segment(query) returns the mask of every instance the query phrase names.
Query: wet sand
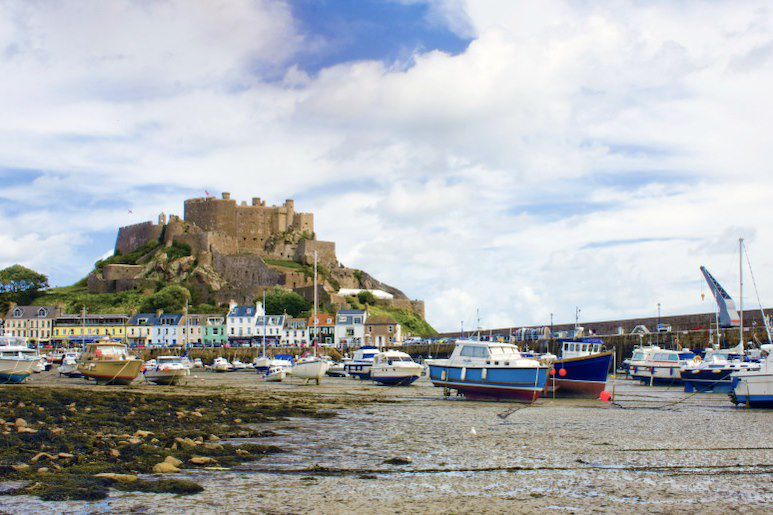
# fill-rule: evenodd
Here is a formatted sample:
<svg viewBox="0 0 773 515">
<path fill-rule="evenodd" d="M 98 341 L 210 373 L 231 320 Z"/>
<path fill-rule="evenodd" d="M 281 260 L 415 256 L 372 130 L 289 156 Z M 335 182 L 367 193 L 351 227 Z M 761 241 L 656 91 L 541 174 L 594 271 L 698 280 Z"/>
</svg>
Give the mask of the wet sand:
<svg viewBox="0 0 773 515">
<path fill-rule="evenodd" d="M 96 502 L 45 502 L 29 497 L 0 497 L 0 510 L 12 513 L 29 512 L 81 513 L 134 511 L 152 513 L 194 512 L 337 513 L 347 512 L 392 513 L 649 512 L 760 513 L 773 511 L 773 411 L 736 409 L 725 394 L 699 394 L 688 397 L 680 387 L 644 387 L 625 380 L 616 383 L 618 407 L 593 400 L 541 400 L 530 406 L 501 402 L 470 402 L 457 397 L 446 398 L 424 378 L 411 387 L 389 388 L 349 379 L 326 378 L 321 386 L 305 386 L 293 379 L 281 384 L 259 382 L 255 373 L 245 372 L 223 374 L 195 371 L 186 387 L 131 386 L 133 390 L 158 389 L 173 392 L 237 391 L 258 397 L 273 396 L 311 400 L 338 412 L 333 419 L 293 419 L 259 426 L 278 433 L 259 442 L 280 446 L 287 452 L 223 472 L 185 470 L 180 476 L 204 485 L 206 491 L 192 496 L 113 492 L 107 500 Z M 33 386 L 98 388 L 79 379 L 58 379 L 51 373 L 32 377 Z M 407 465 L 389 465 L 384 461 L 396 457 L 411 458 Z"/>
</svg>

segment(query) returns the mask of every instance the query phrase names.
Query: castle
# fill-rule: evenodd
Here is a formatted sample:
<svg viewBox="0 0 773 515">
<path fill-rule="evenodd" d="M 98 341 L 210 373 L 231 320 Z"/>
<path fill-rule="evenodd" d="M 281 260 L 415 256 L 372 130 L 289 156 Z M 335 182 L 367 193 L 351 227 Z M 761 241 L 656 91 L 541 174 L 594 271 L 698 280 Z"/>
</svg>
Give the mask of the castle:
<svg viewBox="0 0 773 515">
<path fill-rule="evenodd" d="M 160 213 L 157 223 L 145 222 L 119 228 L 114 254 L 119 257 L 142 253 L 133 263 L 108 263 L 91 273 L 87 281 L 90 292 L 100 293 L 154 289 L 159 283 L 184 282 L 190 288 L 198 289 L 210 302 L 227 303 L 231 300 L 250 302 L 267 287 L 280 286 L 293 290 L 308 298 L 313 296 L 313 281 L 308 271 L 316 253 L 325 277 L 320 277 L 322 302 L 345 302 L 337 294 L 341 288 L 381 289 L 393 296 L 393 305 L 405 307 L 423 314 L 424 308 L 422 301 L 410 301 L 401 291 L 377 281 L 364 272 L 343 267 L 336 257 L 335 243 L 316 239 L 313 214 L 296 212 L 293 200 L 289 199 L 279 206 L 269 206 L 257 196 L 249 204 L 232 199 L 230 193 L 222 193 L 221 198 L 209 197 L 188 199 L 184 203 L 184 217 Z M 190 250 L 189 256 L 168 261 L 167 254 L 157 250 L 175 245 Z"/>
</svg>

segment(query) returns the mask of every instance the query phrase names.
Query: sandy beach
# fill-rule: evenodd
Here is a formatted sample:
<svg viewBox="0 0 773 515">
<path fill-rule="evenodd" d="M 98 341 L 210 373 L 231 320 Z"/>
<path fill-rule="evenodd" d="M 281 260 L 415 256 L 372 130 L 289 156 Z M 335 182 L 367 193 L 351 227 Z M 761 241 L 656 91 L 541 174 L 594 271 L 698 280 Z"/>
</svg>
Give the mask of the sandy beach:
<svg viewBox="0 0 773 515">
<path fill-rule="evenodd" d="M 128 511 L 154 513 L 191 512 L 333 513 L 354 512 L 387 513 L 637 512 L 667 513 L 695 510 L 698 504 L 704 513 L 769 512 L 773 507 L 773 448 L 770 444 L 773 411 L 736 409 L 725 395 L 700 394 L 688 397 L 680 388 L 644 387 L 622 379 L 616 383 L 617 406 L 594 400 L 541 399 L 532 405 L 497 402 L 472 402 L 456 397 L 446 398 L 424 378 L 411 387 L 389 388 L 349 379 L 326 378 L 321 386 L 305 386 L 295 379 L 281 384 L 262 383 L 253 372 L 221 374 L 195 371 L 185 386 L 165 387 L 137 384 L 125 391 L 198 395 L 238 393 L 252 399 L 281 399 L 336 412 L 333 418 L 292 417 L 258 424 L 260 430 L 274 432 L 253 442 L 281 447 L 284 452 L 221 471 L 185 470 L 175 475 L 203 485 L 205 491 L 189 496 L 111 491 L 109 498 L 98 501 L 45 502 L 30 496 L 2 496 L 0 506 L 3 512 L 91 513 Z M 66 379 L 47 373 L 33 376 L 25 388 L 105 389 L 78 379 Z"/>
</svg>

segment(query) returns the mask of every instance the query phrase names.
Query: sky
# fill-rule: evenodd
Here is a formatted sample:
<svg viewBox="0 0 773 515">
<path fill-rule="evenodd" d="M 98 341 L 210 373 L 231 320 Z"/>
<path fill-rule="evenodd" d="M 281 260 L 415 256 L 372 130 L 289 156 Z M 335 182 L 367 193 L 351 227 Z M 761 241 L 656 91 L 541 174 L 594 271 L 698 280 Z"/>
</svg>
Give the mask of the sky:
<svg viewBox="0 0 773 515">
<path fill-rule="evenodd" d="M 704 264 L 738 301 L 738 238 L 745 238 L 762 304 L 773 305 L 773 236 L 773 167 L 768 153 L 773 124 L 773 8 L 766 2 L 517 1 L 403 0 L 56 1 L 0 1 L 0 267 L 19 262 L 49 275 L 53 285 L 67 285 L 86 275 L 96 260 L 112 251 L 118 226 L 154 219 L 161 212 L 182 214 L 183 199 L 228 190 L 240 201 L 259 196 L 275 204 L 294 197 L 297 210 L 314 213 L 318 238 L 336 242 L 340 262 L 361 269 L 427 303 L 427 319 L 441 331 L 474 326 L 478 309 L 483 327 L 515 326 L 574 320 L 576 306 L 583 321 L 654 315 L 660 302 L 664 315 L 714 310 L 698 267 Z M 745 304 L 758 306 L 754 288 L 747 282 Z"/>
</svg>

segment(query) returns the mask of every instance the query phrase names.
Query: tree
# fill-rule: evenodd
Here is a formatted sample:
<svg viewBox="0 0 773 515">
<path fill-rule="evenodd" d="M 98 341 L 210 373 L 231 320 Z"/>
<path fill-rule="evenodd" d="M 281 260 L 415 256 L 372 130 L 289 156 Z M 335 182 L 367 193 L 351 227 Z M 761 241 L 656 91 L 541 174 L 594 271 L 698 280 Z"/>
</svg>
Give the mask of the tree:
<svg viewBox="0 0 773 515">
<path fill-rule="evenodd" d="M 308 301 L 297 293 L 280 288 L 275 288 L 266 292 L 266 304 L 265 309 L 268 314 L 282 314 L 286 312 L 293 317 L 297 317 L 310 309 L 311 305 Z M 262 297 L 258 300 L 262 301 Z"/>
<path fill-rule="evenodd" d="M 357 296 L 361 304 L 375 305 L 377 300 L 374 294 L 369 291 L 365 290 L 358 293 Z"/>
<path fill-rule="evenodd" d="M 3 311 L 7 310 L 8 305 L 11 301 L 17 304 L 28 304 L 38 295 L 39 291 L 49 287 L 48 276 L 17 264 L 0 270 L 0 301 Z"/>
<path fill-rule="evenodd" d="M 167 313 L 180 313 L 186 305 L 191 300 L 191 295 L 188 289 L 180 285 L 174 284 L 163 288 L 146 299 L 141 309 L 146 312 L 153 312 L 160 309 Z"/>
</svg>

